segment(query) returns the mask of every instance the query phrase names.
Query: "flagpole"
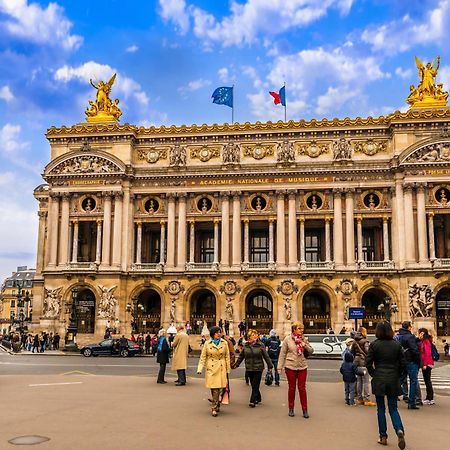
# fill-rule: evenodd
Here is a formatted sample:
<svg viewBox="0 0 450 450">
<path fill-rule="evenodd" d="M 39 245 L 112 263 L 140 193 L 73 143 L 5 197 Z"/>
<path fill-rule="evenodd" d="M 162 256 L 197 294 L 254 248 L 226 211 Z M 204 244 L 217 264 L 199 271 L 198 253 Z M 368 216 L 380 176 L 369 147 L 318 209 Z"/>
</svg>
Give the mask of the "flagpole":
<svg viewBox="0 0 450 450">
<path fill-rule="evenodd" d="M 233 97 L 232 108 L 232 126 L 234 123 L 234 85 L 232 85 L 232 93 Z"/>
<path fill-rule="evenodd" d="M 287 106 L 286 93 L 286 89 L 285 92 L 285 103 L 284 107 L 285 117 L 285 122 L 287 122 Z M 284 81 L 284 88 L 286 87 L 286 83 Z"/>
</svg>

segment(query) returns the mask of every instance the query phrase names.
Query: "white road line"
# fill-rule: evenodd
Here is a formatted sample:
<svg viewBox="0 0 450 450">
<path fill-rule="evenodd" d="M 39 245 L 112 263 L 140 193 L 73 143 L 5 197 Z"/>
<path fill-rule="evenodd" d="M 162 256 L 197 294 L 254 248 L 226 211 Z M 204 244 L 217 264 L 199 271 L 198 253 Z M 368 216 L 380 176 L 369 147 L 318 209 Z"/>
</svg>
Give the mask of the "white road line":
<svg viewBox="0 0 450 450">
<path fill-rule="evenodd" d="M 45 386 L 68 385 L 82 384 L 82 382 L 62 382 L 60 383 L 54 383 L 36 384 L 31 384 L 27 385 L 30 387 Z"/>
</svg>

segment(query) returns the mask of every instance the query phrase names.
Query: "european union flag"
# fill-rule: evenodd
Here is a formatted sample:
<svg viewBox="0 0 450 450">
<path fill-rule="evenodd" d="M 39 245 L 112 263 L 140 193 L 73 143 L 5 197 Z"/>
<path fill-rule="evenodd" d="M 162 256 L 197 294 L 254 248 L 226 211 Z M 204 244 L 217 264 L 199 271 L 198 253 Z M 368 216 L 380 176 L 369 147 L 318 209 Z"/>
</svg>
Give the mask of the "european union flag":
<svg viewBox="0 0 450 450">
<path fill-rule="evenodd" d="M 233 108 L 233 87 L 218 87 L 213 93 L 212 95 L 213 103 L 225 105 L 230 107 Z"/>
</svg>

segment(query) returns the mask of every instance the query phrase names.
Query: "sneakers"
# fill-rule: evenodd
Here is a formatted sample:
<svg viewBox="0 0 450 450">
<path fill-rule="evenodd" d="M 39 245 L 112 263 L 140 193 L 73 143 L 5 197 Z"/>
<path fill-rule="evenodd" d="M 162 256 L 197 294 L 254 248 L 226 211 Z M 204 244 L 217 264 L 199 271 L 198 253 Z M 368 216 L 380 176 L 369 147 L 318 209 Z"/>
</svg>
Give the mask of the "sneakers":
<svg viewBox="0 0 450 450">
<path fill-rule="evenodd" d="M 398 446 L 401 450 L 405 449 L 406 443 L 405 444 L 404 432 L 401 430 L 400 429 L 397 433 L 398 439 Z"/>
<path fill-rule="evenodd" d="M 250 402 L 249 405 L 249 407 L 254 408 L 255 408 L 256 404 L 252 402 Z"/>
<path fill-rule="evenodd" d="M 365 401 L 363 402 L 364 406 L 376 406 L 376 403 L 371 401 Z"/>
<path fill-rule="evenodd" d="M 364 400 L 357 400 L 356 403 L 358 405 L 364 405 L 365 401 L 364 403 Z"/>
<path fill-rule="evenodd" d="M 381 436 L 377 442 L 378 444 L 382 445 L 387 446 L 387 438 L 386 436 L 382 436 L 382 438 Z"/>
<path fill-rule="evenodd" d="M 415 405 L 408 405 L 408 410 L 419 410 L 420 408 L 418 406 L 414 404 Z"/>
<path fill-rule="evenodd" d="M 212 410 L 212 415 L 213 417 L 217 417 L 218 413 L 216 412 L 218 411 Z"/>
<path fill-rule="evenodd" d="M 423 400 L 423 405 L 430 405 L 430 401 L 428 400 Z"/>
<path fill-rule="evenodd" d="M 295 416 L 294 409 L 289 409 L 288 414 L 289 417 L 293 417 Z"/>
</svg>

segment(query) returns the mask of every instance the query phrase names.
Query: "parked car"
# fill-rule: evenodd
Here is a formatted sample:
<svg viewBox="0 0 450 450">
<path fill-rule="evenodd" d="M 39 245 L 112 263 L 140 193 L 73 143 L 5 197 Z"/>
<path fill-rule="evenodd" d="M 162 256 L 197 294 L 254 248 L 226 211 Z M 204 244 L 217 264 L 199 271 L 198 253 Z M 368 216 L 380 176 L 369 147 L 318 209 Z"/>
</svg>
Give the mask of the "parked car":
<svg viewBox="0 0 450 450">
<path fill-rule="evenodd" d="M 109 338 L 95 344 L 90 344 L 86 345 L 80 349 L 80 353 L 86 357 L 104 355 L 108 356 L 119 355 L 123 357 L 132 356 L 139 354 L 143 352 L 142 346 L 128 339 L 127 338 L 128 347 L 124 349 L 120 350 L 120 343 L 118 338 Z"/>
</svg>

